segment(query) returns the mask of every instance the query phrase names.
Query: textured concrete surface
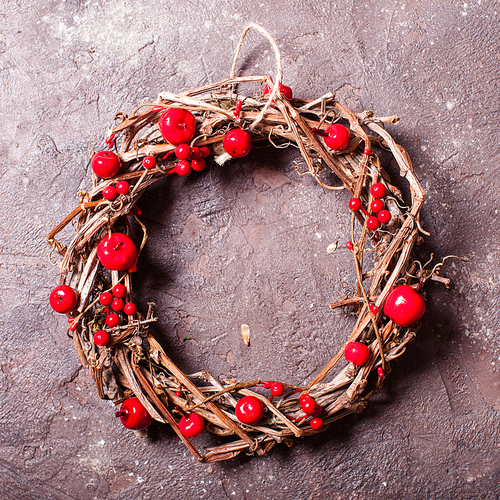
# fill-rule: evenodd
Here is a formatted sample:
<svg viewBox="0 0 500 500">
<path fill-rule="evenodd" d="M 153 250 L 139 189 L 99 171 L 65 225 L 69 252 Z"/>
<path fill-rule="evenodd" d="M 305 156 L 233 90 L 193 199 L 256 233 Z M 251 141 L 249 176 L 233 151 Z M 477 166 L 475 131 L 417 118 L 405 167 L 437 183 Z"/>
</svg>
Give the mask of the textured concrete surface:
<svg viewBox="0 0 500 500">
<path fill-rule="evenodd" d="M 4 1 L 0 8 L 1 197 L 0 202 L 0 499 L 147 499 L 151 498 L 342 499 L 492 499 L 500 497 L 500 379 L 498 205 L 500 4 L 496 1 L 378 1 L 200 2 Z M 442 272 L 453 280 L 452 290 L 433 283 L 427 290 L 428 313 L 417 339 L 395 366 L 388 383 L 362 416 L 342 422 L 322 435 L 289 448 L 276 448 L 265 458 L 242 458 L 209 466 L 196 464 L 170 430 L 154 425 L 149 439 L 139 441 L 116 421 L 109 403 L 98 399 L 90 376 L 81 366 L 65 329 L 65 319 L 50 311 L 47 298 L 58 277 L 47 259 L 46 233 L 77 205 L 76 190 L 86 187 L 88 150 L 103 146 L 103 135 L 118 110 L 129 111 L 137 104 L 153 100 L 161 90 L 180 91 L 227 77 L 238 35 L 249 20 L 260 23 L 274 34 L 282 51 L 285 83 L 293 87 L 295 95 L 312 98 L 331 90 L 350 107 L 401 116 L 401 124 L 390 129 L 408 149 L 427 194 L 422 223 L 432 234 L 422 254 L 476 256 L 471 262 L 449 261 Z M 346 193 L 326 193 L 308 179 L 299 179 L 291 163 L 299 153 L 263 150 L 223 168 L 214 165 L 205 174 L 161 183 L 143 199 L 144 218 L 152 232 L 136 283 L 142 306 L 155 299 L 161 320 L 155 332 L 185 370 L 209 369 L 218 377 L 269 378 L 276 374 L 300 384 L 309 379 L 344 341 L 352 319 L 327 308 L 355 278 L 344 243 L 347 235 Z M 242 66 L 246 73 L 273 72 L 273 62 L 267 44 L 255 34 L 244 48 Z M 238 333 L 242 322 L 251 326 L 252 345 L 246 349 Z M 328 255 L 325 247 L 338 239 L 340 249 Z"/>
</svg>

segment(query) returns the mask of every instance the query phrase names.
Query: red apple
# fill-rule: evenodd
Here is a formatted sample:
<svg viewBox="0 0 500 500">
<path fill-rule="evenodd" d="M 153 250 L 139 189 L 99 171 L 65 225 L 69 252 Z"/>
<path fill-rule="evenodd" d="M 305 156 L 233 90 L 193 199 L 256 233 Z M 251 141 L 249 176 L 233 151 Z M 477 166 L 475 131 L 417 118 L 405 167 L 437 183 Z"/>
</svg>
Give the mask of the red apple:
<svg viewBox="0 0 500 500">
<path fill-rule="evenodd" d="M 196 121 L 194 115 L 187 110 L 178 108 L 170 108 L 161 115 L 158 124 L 160 131 L 164 139 L 171 144 L 176 145 L 183 143 L 189 143 L 195 135 L 196 125 Z"/>
<path fill-rule="evenodd" d="M 344 351 L 345 358 L 348 362 L 352 362 L 356 365 L 361 366 L 365 364 L 368 360 L 370 356 L 370 351 L 369 347 L 365 344 L 358 342 L 350 342 L 346 344 Z"/>
<path fill-rule="evenodd" d="M 198 436 L 204 431 L 205 423 L 203 417 L 196 413 L 192 413 L 182 417 L 179 423 L 179 429 L 183 435 L 189 438 L 193 438 Z"/>
<path fill-rule="evenodd" d="M 349 143 L 350 137 L 350 133 L 348 129 L 342 125 L 337 123 L 329 126 L 326 130 L 326 132 L 328 135 L 324 140 L 326 145 L 332 149 L 337 150 L 341 150 L 346 148 Z"/>
<path fill-rule="evenodd" d="M 264 406 L 262 402 L 256 397 L 252 396 L 246 396 L 239 400 L 236 406 L 235 411 L 236 417 L 243 423 L 250 425 L 256 425 L 262 418 L 264 414 Z"/>
<path fill-rule="evenodd" d="M 423 298 L 409 285 L 401 285 L 392 290 L 385 302 L 384 309 L 384 314 L 400 326 L 408 326 L 417 321 L 424 315 L 426 308 Z"/>
<path fill-rule="evenodd" d="M 133 430 L 139 430 L 144 429 L 150 426 L 153 420 L 138 398 L 132 397 L 124 401 L 121 406 L 120 411 L 116 412 L 116 417 L 120 417 L 121 421 L 126 428 Z"/>
<path fill-rule="evenodd" d="M 97 250 L 98 257 L 102 265 L 108 269 L 113 270 L 126 270 L 134 265 L 137 257 L 137 249 L 134 243 L 126 234 L 116 232 L 106 236 L 99 242 Z"/>
<path fill-rule="evenodd" d="M 234 128 L 226 133 L 223 140 L 223 147 L 226 152 L 231 156 L 235 158 L 241 158 L 249 154 L 252 147 L 252 140 L 251 135 L 247 131 L 240 128 Z"/>
<path fill-rule="evenodd" d="M 70 312 L 74 310 L 77 305 L 78 301 L 78 294 L 74 289 L 67 285 L 59 285 L 52 290 L 49 298 L 49 302 L 51 306 L 56 312 L 65 314 Z"/>
<path fill-rule="evenodd" d="M 121 166 L 121 163 L 119 158 L 114 152 L 110 151 L 99 151 L 92 157 L 91 164 L 92 169 L 97 176 L 105 179 L 109 179 L 115 176 L 118 172 Z"/>
</svg>

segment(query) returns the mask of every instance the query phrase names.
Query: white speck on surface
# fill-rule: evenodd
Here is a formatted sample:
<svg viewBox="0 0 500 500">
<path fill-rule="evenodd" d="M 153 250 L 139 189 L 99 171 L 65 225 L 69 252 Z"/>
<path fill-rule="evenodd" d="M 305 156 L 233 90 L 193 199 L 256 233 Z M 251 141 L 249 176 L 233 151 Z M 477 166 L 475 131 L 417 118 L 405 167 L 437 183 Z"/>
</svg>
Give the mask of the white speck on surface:
<svg viewBox="0 0 500 500">
<path fill-rule="evenodd" d="M 321 240 L 322 236 L 321 233 L 317 232 L 315 234 L 317 238 Z"/>
</svg>

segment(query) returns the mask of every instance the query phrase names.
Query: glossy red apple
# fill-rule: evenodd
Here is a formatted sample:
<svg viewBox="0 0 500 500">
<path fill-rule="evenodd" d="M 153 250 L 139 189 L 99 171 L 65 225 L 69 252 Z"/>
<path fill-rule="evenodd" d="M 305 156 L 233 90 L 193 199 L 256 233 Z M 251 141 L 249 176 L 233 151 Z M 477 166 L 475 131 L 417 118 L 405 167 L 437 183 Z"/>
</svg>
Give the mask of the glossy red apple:
<svg viewBox="0 0 500 500">
<path fill-rule="evenodd" d="M 252 140 L 251 135 L 247 131 L 240 128 L 234 128 L 226 133 L 223 140 L 223 147 L 226 152 L 231 156 L 235 158 L 241 158 L 249 154 L 252 147 Z"/>
<path fill-rule="evenodd" d="M 133 430 L 139 430 L 144 429 L 150 426 L 153 420 L 138 398 L 132 397 L 125 400 L 122 404 L 120 410 L 116 413 L 116 417 L 120 417 L 121 421 L 126 428 Z"/>
<path fill-rule="evenodd" d="M 158 125 L 163 138 L 172 145 L 177 145 L 183 143 L 189 143 L 195 135 L 196 127 L 196 121 L 194 115 L 187 110 L 178 108 L 170 108 L 162 114 L 159 120 Z"/>
<path fill-rule="evenodd" d="M 92 169 L 97 176 L 105 179 L 109 179 L 115 176 L 118 172 L 120 170 L 121 164 L 119 157 L 115 153 L 111 151 L 99 151 L 92 157 L 91 164 Z"/>
<path fill-rule="evenodd" d="M 203 417 L 196 413 L 192 413 L 182 417 L 179 423 L 179 429 L 183 435 L 189 438 L 193 438 L 198 436 L 204 431 L 205 423 Z"/>
<path fill-rule="evenodd" d="M 328 136 L 324 138 L 325 144 L 332 149 L 337 150 L 341 150 L 346 148 L 349 143 L 350 137 L 350 133 L 347 128 L 340 124 L 332 124 L 325 130 Z"/>
<path fill-rule="evenodd" d="M 361 366 L 365 364 L 368 360 L 370 356 L 370 351 L 369 347 L 365 344 L 358 342 L 350 342 L 345 345 L 344 353 L 345 359 L 349 362 L 351 362 L 356 365 Z"/>
<path fill-rule="evenodd" d="M 409 285 L 401 285 L 392 290 L 385 302 L 384 309 L 384 314 L 400 326 L 408 326 L 417 321 L 424 315 L 426 308 L 423 298 Z"/>
<path fill-rule="evenodd" d="M 74 310 L 77 305 L 78 301 L 78 294 L 74 289 L 67 285 L 59 285 L 52 290 L 49 297 L 49 302 L 51 306 L 56 312 L 65 314 L 70 312 Z"/>
<path fill-rule="evenodd" d="M 242 423 L 250 425 L 256 425 L 262 418 L 264 414 L 264 405 L 257 397 L 253 396 L 246 396 L 239 400 L 236 406 L 235 411 L 236 416 Z"/>
<path fill-rule="evenodd" d="M 137 257 L 137 249 L 134 243 L 126 234 L 116 232 L 106 236 L 99 242 L 97 250 L 98 257 L 102 265 L 108 269 L 113 270 L 126 270 L 134 265 Z"/>
</svg>

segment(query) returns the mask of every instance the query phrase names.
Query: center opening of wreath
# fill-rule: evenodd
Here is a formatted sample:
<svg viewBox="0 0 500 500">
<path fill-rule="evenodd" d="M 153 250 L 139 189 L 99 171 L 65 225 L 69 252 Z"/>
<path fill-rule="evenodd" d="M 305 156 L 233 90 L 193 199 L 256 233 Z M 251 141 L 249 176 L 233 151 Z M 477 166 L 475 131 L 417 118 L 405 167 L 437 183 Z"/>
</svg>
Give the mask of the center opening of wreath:
<svg viewBox="0 0 500 500">
<path fill-rule="evenodd" d="M 150 188 L 139 202 L 150 236 L 141 256 L 134 279 L 134 288 L 146 311 L 148 302 L 155 302 L 159 322 L 150 329 L 185 372 L 195 373 L 201 366 L 216 376 L 249 380 L 258 378 L 271 380 L 285 377 L 295 383 L 306 383 L 341 347 L 346 340 L 355 320 L 349 314 L 330 310 L 329 303 L 353 290 L 355 279 L 351 255 L 345 246 L 349 234 L 349 218 L 345 212 L 347 193 L 326 191 L 311 178 L 298 176 L 293 161 L 298 155 L 294 149 L 278 151 L 271 147 L 261 147 L 248 159 L 233 161 L 222 166 L 212 163 L 209 172 L 188 178 L 171 177 Z M 241 325 L 249 336 L 249 345 L 245 345 Z"/>
</svg>

